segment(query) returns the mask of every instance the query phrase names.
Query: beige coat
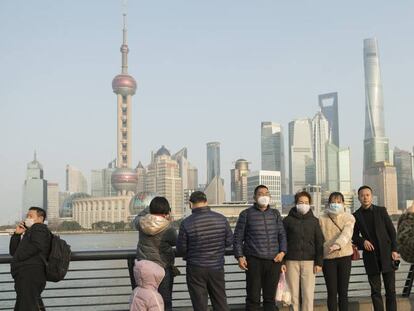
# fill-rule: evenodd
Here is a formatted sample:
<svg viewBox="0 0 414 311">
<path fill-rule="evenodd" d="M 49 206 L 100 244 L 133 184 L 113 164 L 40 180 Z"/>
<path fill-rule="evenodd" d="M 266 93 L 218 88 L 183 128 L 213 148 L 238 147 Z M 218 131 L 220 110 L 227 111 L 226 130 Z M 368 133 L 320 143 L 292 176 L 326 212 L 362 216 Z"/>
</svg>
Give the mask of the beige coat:
<svg viewBox="0 0 414 311">
<path fill-rule="evenodd" d="M 324 259 L 331 259 L 349 256 L 353 255 L 352 243 L 353 227 L 354 229 L 355 220 L 354 216 L 346 212 L 338 214 L 339 215 L 329 214 L 329 216 L 326 212 L 319 217 L 319 222 L 325 239 L 324 246 Z M 329 254 L 329 248 L 334 244 L 340 245 L 340 249 Z M 330 217 L 334 220 L 337 225 L 342 229 L 342 233 L 339 229 L 333 222 Z"/>
</svg>

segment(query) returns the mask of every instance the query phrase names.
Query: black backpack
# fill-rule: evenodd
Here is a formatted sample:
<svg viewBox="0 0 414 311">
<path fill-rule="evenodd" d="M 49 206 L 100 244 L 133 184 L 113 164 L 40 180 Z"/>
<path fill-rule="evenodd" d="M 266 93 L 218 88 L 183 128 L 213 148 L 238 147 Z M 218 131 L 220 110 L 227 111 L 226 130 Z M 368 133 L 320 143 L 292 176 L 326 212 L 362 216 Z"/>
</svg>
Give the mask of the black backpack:
<svg viewBox="0 0 414 311">
<path fill-rule="evenodd" d="M 67 244 L 66 241 L 62 239 L 57 235 L 52 234 L 51 241 L 51 247 L 49 255 L 47 261 L 44 259 L 46 267 L 46 280 L 53 282 L 58 282 L 64 279 L 69 267 L 71 256 L 71 252 L 70 245 Z"/>
</svg>

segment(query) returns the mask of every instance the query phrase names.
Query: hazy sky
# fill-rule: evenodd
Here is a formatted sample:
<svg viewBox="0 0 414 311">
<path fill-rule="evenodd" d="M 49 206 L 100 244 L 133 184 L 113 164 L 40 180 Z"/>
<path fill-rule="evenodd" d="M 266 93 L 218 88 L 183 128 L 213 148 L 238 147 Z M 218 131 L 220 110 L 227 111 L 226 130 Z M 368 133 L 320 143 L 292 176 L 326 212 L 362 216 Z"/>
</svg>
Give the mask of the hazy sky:
<svg viewBox="0 0 414 311">
<path fill-rule="evenodd" d="M 156 150 L 164 143 L 173 153 L 184 146 L 188 147 L 190 161 L 199 168 L 201 183 L 206 179 L 206 142 L 220 140 L 223 175 L 229 200 L 230 170 L 235 160 L 242 157 L 252 162 L 252 170 L 260 167 L 260 121 L 280 122 L 284 127 L 287 139 L 287 123 L 296 118 L 312 116 L 317 112 L 317 94 L 335 91 L 339 93 L 341 146 L 351 146 L 353 183 L 356 188 L 361 181 L 364 122 L 363 38 L 378 37 L 384 94 L 386 131 L 392 145 L 408 150 L 412 148 L 413 117 L 414 25 L 414 4 L 410 1 L 258 1 L 237 0 L 219 1 L 149 0 L 128 2 L 129 48 L 129 71 L 138 81 L 138 92 L 133 98 L 133 159 L 148 164 L 151 150 Z M 120 72 L 121 56 L 119 50 L 122 38 L 122 6 L 120 1 L 56 1 L 31 1 L 1 0 L 0 5 L 0 172 L 1 224 L 13 221 L 18 216 L 26 167 L 36 149 L 48 181 L 56 181 L 64 188 L 65 165 L 70 164 L 81 169 L 90 180 L 90 169 L 103 168 L 116 155 L 116 98 L 111 89 L 112 78 Z"/>
</svg>

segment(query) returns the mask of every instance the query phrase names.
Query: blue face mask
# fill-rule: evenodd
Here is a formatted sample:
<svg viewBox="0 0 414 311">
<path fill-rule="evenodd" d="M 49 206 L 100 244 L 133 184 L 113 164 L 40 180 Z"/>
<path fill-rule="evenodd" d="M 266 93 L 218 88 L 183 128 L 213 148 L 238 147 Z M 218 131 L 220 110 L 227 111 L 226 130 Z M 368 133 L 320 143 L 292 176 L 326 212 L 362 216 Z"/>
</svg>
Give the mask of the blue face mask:
<svg viewBox="0 0 414 311">
<path fill-rule="evenodd" d="M 345 211 L 344 206 L 342 203 L 330 203 L 329 206 L 328 211 L 331 213 L 336 214 L 343 213 Z"/>
</svg>

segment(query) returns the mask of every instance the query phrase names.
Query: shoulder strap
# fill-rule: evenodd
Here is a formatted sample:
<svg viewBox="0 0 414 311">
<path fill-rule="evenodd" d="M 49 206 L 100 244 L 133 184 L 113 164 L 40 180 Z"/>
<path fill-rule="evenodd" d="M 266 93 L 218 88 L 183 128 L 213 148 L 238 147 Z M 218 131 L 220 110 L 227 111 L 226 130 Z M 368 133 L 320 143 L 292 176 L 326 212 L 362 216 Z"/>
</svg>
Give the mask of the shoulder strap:
<svg viewBox="0 0 414 311">
<path fill-rule="evenodd" d="M 339 230 L 341 232 L 344 230 L 340 228 L 338 224 L 334 221 L 332 217 L 328 214 L 328 216 L 330 219 Z"/>
</svg>

